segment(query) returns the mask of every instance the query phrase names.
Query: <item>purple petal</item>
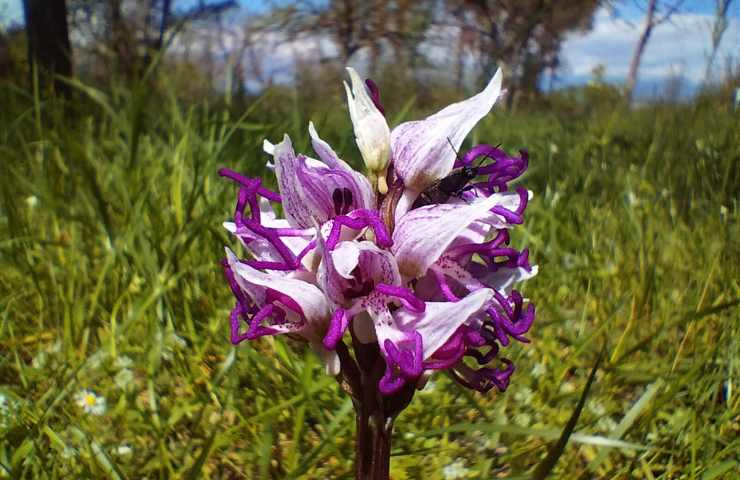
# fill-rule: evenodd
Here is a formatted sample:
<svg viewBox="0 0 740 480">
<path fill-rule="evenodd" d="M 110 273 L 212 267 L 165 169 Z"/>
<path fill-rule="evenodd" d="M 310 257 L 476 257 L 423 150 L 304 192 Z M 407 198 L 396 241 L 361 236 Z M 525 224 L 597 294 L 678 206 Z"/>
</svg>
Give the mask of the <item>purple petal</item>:
<svg viewBox="0 0 740 480">
<path fill-rule="evenodd" d="M 376 206 L 376 198 L 372 187 L 368 179 L 361 173 L 351 168 L 347 163 L 340 159 L 328 143 L 320 138 L 314 126 L 313 122 L 309 122 L 309 133 L 314 150 L 322 161 L 331 168 L 337 170 L 345 172 L 352 177 L 353 181 L 348 187 L 352 192 L 354 198 L 357 199 L 356 208 L 369 209 L 374 209 Z"/>
<path fill-rule="evenodd" d="M 337 344 L 341 339 L 349 324 L 349 317 L 344 309 L 338 308 L 334 313 L 330 322 L 329 327 L 323 341 L 324 347 L 331 350 L 335 349 Z"/>
<path fill-rule="evenodd" d="M 501 361 L 506 365 L 504 369 L 483 368 L 475 370 L 463 364 L 458 364 L 455 368 L 455 378 L 458 382 L 467 387 L 483 393 L 490 391 L 495 386 L 498 390 L 502 392 L 506 390 L 509 384 L 510 378 L 515 369 L 513 362 L 502 357 Z"/>
<path fill-rule="evenodd" d="M 357 210 L 375 209 L 375 196 L 368 180 L 339 159 L 328 144 L 320 139 L 311 124 L 309 128 L 314 146 L 324 162 L 301 155 L 296 156 L 289 139 L 286 134 L 282 143 L 275 145 L 272 149 L 275 161 L 275 169 L 285 214 L 291 226 L 305 229 L 314 225 L 314 221 L 322 224 L 333 217 L 349 214 Z"/>
<path fill-rule="evenodd" d="M 378 284 L 399 285 L 401 280 L 394 258 L 390 252 L 379 248 L 373 242 L 365 241 L 343 241 L 330 248 L 328 242 L 323 246 L 323 259 L 318 271 L 317 280 L 328 297 L 334 302 L 348 308 L 372 293 Z"/>
</svg>

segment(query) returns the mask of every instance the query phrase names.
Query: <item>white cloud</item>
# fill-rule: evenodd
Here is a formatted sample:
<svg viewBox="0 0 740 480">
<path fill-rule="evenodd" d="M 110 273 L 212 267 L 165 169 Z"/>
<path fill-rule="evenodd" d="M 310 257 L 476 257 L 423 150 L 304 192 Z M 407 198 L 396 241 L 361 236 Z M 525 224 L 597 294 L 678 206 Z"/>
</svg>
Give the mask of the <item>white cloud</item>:
<svg viewBox="0 0 740 480">
<path fill-rule="evenodd" d="M 712 21 L 711 14 L 675 14 L 670 20 L 655 27 L 644 52 L 639 72 L 642 81 L 662 81 L 679 73 L 690 82 L 700 83 L 703 79 L 707 55 L 710 49 L 710 32 Z M 593 30 L 585 34 L 571 36 L 564 44 L 562 54 L 565 65 L 565 77 L 590 77 L 593 68 L 600 64 L 605 66 L 607 77 L 614 80 L 623 80 L 627 75 L 632 54 L 641 30 L 641 18 L 634 24 L 611 17 L 605 8 L 597 13 Z M 729 55 L 737 61 L 740 57 L 740 20 L 735 17 L 729 19 L 729 24 L 715 61 L 715 71 L 720 68 L 725 58 Z"/>
</svg>

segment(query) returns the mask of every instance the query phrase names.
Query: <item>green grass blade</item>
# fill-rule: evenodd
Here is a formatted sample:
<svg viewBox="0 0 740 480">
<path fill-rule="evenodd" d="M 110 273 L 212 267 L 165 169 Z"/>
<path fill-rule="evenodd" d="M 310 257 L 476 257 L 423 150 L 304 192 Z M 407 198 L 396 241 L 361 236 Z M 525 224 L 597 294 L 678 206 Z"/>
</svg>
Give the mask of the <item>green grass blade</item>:
<svg viewBox="0 0 740 480">
<path fill-rule="evenodd" d="M 575 428 L 589 394 L 598 369 L 604 356 L 605 349 L 602 350 L 592 370 L 577 405 L 563 430 L 559 439 L 551 447 L 548 451 L 547 455 L 534 471 L 532 477 L 533 480 L 543 480 L 549 475 L 555 466 L 558 460 L 563 453 L 570 437 Z"/>
</svg>

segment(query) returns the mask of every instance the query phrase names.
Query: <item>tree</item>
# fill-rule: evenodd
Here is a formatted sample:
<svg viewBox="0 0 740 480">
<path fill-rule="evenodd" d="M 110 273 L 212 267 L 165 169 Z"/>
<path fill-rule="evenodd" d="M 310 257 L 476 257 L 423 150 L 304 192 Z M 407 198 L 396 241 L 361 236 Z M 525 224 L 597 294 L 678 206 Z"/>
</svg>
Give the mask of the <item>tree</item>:
<svg viewBox="0 0 740 480">
<path fill-rule="evenodd" d="M 647 7 L 642 29 L 631 60 L 630 67 L 626 81 L 625 88 L 625 96 L 628 103 L 631 103 L 637 79 L 639 68 L 643 54 L 653 30 L 656 26 L 668 20 L 680 7 L 683 1 L 679 0 L 673 4 L 665 6 L 665 12 L 658 16 L 660 6 L 658 0 L 648 0 Z"/>
<path fill-rule="evenodd" d="M 599 4 L 599 0 L 574 0 L 567 2 L 559 2 L 552 0 L 445 0 L 446 8 L 438 21 L 447 26 L 452 18 L 455 22 L 452 26 L 458 29 L 461 43 L 476 54 L 478 58 L 481 84 L 490 79 L 497 67 L 504 67 L 507 71 L 511 94 L 508 101 L 514 101 L 517 95 L 537 93 L 541 77 L 546 70 L 558 68 L 560 48 L 566 34 L 572 31 L 585 31 L 591 28 L 594 13 Z"/>
<path fill-rule="evenodd" d="M 72 69 L 71 50 L 67 20 L 67 8 L 65 0 L 23 0 L 24 13 L 28 46 L 28 60 L 31 67 L 31 85 L 33 89 L 34 75 L 38 78 L 41 91 L 51 90 L 65 95 L 69 93 L 69 88 L 59 77 L 72 77 Z"/>
<path fill-rule="evenodd" d="M 707 59 L 705 70 L 705 82 L 709 82 L 713 65 L 723 36 L 729 24 L 727 19 L 729 8 L 733 0 L 716 0 L 715 5 L 715 15 L 711 33 L 711 49 Z"/>
<path fill-rule="evenodd" d="M 362 49 L 367 49 L 370 54 L 371 71 L 377 66 L 386 44 L 390 46 L 389 51 L 397 61 L 403 60 L 413 62 L 417 47 L 423 39 L 431 21 L 434 2 L 421 2 L 413 0 L 302 0 L 291 3 L 288 7 L 275 5 L 265 19 L 264 26 L 272 31 L 285 33 L 291 41 L 308 36 L 328 36 L 337 46 L 339 61 L 346 65 L 355 54 Z"/>
<path fill-rule="evenodd" d="M 169 31 L 171 38 L 190 22 L 214 17 L 226 10 L 237 5 L 235 0 L 206 1 L 190 2 L 185 9 L 176 9 L 176 2 L 172 0 L 150 0 L 146 2 L 135 0 L 70 0 L 70 9 L 73 14 L 75 31 L 83 38 L 92 66 L 103 65 L 103 75 L 115 72 L 130 81 L 140 78 L 165 45 L 165 35 Z"/>
</svg>

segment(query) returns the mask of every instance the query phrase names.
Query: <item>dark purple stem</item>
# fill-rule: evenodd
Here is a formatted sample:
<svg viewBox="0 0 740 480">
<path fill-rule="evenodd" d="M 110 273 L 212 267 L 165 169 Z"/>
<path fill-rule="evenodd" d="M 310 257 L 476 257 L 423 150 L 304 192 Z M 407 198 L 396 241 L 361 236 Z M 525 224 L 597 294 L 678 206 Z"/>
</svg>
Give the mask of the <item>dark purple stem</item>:
<svg viewBox="0 0 740 480">
<path fill-rule="evenodd" d="M 410 402 L 415 391 L 414 382 L 409 382 L 399 391 L 392 395 L 383 395 L 379 390 L 379 382 L 385 371 L 386 366 L 377 343 L 364 344 L 358 341 L 351 329 L 353 342 L 354 358 L 341 340 L 336 345 L 336 350 L 340 358 L 341 366 L 341 376 L 340 383 L 345 391 L 351 395 L 356 413 L 355 475 L 357 480 L 389 480 L 390 456 L 394 420 Z"/>
</svg>

